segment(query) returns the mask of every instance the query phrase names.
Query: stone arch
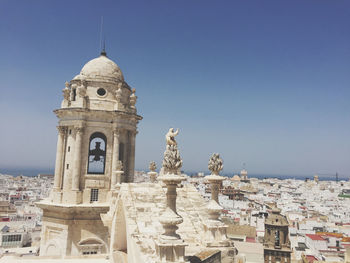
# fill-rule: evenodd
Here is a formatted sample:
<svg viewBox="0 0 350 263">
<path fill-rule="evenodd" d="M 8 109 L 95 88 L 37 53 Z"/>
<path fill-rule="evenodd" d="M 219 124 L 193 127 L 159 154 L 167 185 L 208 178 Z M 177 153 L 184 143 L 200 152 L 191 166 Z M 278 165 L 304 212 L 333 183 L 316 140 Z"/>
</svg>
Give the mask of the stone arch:
<svg viewBox="0 0 350 263">
<path fill-rule="evenodd" d="M 95 132 L 90 135 L 89 142 L 88 162 L 87 173 L 90 174 L 104 174 L 105 172 L 106 159 L 107 147 L 107 138 L 105 134 L 101 132 Z"/>
<path fill-rule="evenodd" d="M 50 240 L 47 244 L 44 251 L 46 256 L 61 256 L 62 254 L 62 249 L 57 240 Z"/>
</svg>

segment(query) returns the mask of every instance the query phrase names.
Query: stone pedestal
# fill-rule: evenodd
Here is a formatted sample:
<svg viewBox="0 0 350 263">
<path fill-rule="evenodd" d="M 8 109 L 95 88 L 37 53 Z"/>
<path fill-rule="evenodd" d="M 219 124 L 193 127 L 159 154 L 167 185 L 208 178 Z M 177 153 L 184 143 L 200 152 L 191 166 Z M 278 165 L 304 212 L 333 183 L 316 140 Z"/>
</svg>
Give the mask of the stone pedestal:
<svg viewBox="0 0 350 263">
<path fill-rule="evenodd" d="M 155 183 L 156 182 L 157 172 L 151 171 L 147 173 L 149 175 L 150 181 L 151 183 Z"/>
<path fill-rule="evenodd" d="M 205 235 L 204 242 L 206 246 L 211 247 L 224 247 L 231 246 L 231 242 L 226 235 L 227 227 L 219 218 L 223 208 L 219 205 L 218 201 L 219 189 L 222 182 L 225 178 L 215 174 L 213 174 L 205 177 L 209 182 L 211 186 L 211 199 L 207 207 L 208 216 L 208 220 L 204 224 Z"/>
<path fill-rule="evenodd" d="M 160 223 L 163 225 L 164 233 L 160 235 L 158 240 L 156 243 L 156 250 L 159 257 L 159 262 L 185 262 L 184 258 L 185 252 L 185 246 L 187 245 L 176 232 L 178 228 L 177 224 L 181 224 L 183 220 L 181 216 L 177 214 L 176 209 L 176 198 L 177 196 L 176 189 L 178 185 L 181 181 L 186 180 L 186 178 L 178 175 L 172 174 L 167 174 L 158 178 L 166 185 L 167 189 L 167 206 L 165 210 L 160 219 Z"/>
<path fill-rule="evenodd" d="M 184 243 L 177 243 L 173 242 L 173 243 L 169 242 L 165 244 L 160 242 L 156 241 L 156 252 L 159 256 L 159 263 L 173 262 L 176 263 L 182 263 L 186 262 L 184 258 L 185 252 L 185 246 L 188 246 Z"/>
<path fill-rule="evenodd" d="M 212 200 L 208 204 L 207 208 L 208 214 L 208 219 L 204 224 L 205 235 L 204 242 L 207 247 L 223 247 L 230 246 L 231 244 L 230 240 L 229 239 L 228 240 L 226 235 L 227 227 L 223 222 L 218 219 L 221 213 L 222 209 L 222 208 L 216 201 Z"/>
</svg>

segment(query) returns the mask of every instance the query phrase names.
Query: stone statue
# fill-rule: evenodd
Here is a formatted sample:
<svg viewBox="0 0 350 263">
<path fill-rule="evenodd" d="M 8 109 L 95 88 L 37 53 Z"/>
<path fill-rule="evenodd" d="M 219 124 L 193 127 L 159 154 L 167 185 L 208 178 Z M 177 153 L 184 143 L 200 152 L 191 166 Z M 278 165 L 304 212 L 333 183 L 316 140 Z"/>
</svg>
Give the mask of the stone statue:
<svg viewBox="0 0 350 263">
<path fill-rule="evenodd" d="M 214 176 L 215 175 L 219 175 L 220 172 L 223 168 L 223 161 L 218 153 L 214 153 L 210 158 L 208 164 L 208 168 Z"/>
<path fill-rule="evenodd" d="M 85 97 L 86 93 L 86 88 L 82 85 L 80 86 L 78 86 L 77 90 L 77 94 L 81 97 Z"/>
<path fill-rule="evenodd" d="M 130 99 L 130 107 L 134 109 L 135 107 L 136 102 L 137 100 L 137 96 L 135 95 L 136 89 L 132 89 L 132 92 L 129 99 Z"/>
<path fill-rule="evenodd" d="M 175 136 L 177 136 L 179 132 L 178 128 L 176 132 L 174 132 L 174 128 L 170 128 L 168 132 L 165 137 L 166 137 L 166 142 L 167 146 L 172 145 L 177 145 L 177 143 L 175 139 Z"/>
<path fill-rule="evenodd" d="M 149 165 L 149 169 L 151 172 L 155 172 L 156 168 L 157 170 L 156 163 L 153 161 L 151 161 Z"/>
<path fill-rule="evenodd" d="M 119 102 L 121 102 L 122 96 L 122 85 L 120 82 L 118 85 L 118 88 L 115 93 L 116 100 Z"/>
<path fill-rule="evenodd" d="M 67 88 L 67 84 L 66 87 L 62 90 L 63 92 L 63 96 L 65 100 L 69 101 L 70 97 L 70 91 L 68 87 Z"/>
<path fill-rule="evenodd" d="M 173 128 L 170 128 L 167 134 L 166 135 L 166 150 L 164 153 L 163 166 L 164 170 L 164 174 L 181 174 L 180 169 L 182 166 L 182 162 L 177 146 L 177 142 L 176 142 L 174 137 L 179 133 L 178 129 L 175 133 Z"/>
<path fill-rule="evenodd" d="M 116 166 L 116 171 L 123 171 L 123 164 L 121 160 L 118 160 Z"/>
</svg>

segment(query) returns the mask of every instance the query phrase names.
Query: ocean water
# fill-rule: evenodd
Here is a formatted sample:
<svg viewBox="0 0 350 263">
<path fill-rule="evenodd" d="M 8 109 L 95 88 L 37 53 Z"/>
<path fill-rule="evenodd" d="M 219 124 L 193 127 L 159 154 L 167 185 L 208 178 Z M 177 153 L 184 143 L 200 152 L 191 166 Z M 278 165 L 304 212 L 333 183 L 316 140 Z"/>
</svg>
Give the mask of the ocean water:
<svg viewBox="0 0 350 263">
<path fill-rule="evenodd" d="M 54 168 L 0 168 L 0 174 L 6 174 L 16 176 L 22 175 L 25 176 L 36 176 L 39 174 L 54 174 Z M 313 175 L 279 175 L 257 174 L 248 174 L 248 178 L 256 178 L 260 179 L 271 178 L 275 178 L 283 180 L 284 179 L 292 179 L 303 180 L 308 179 L 313 180 Z M 319 176 L 319 181 L 336 181 L 335 175 L 333 176 Z M 338 175 L 338 181 L 345 180 L 343 181 L 348 181 L 349 177 Z M 189 171 L 191 172 L 185 171 L 185 174 L 192 176 L 197 174 L 197 172 Z M 227 177 L 232 177 L 233 173 L 231 174 L 221 174 Z M 208 171 L 205 175 L 209 174 Z"/>
<path fill-rule="evenodd" d="M 270 178 L 274 178 L 282 180 L 289 179 L 304 180 L 306 179 L 313 180 L 314 175 L 279 175 L 259 174 L 249 174 L 248 172 L 248 178 L 256 178 L 261 179 Z M 336 177 L 334 173 L 334 176 L 323 176 L 319 175 L 319 181 L 336 181 Z M 338 181 L 348 181 L 350 178 L 345 176 L 338 175 Z M 222 176 L 228 177 L 230 178 L 234 176 L 234 174 L 233 173 L 229 174 L 224 174 L 223 172 Z M 198 174 L 195 172 L 190 172 L 188 173 L 184 172 L 187 174 L 191 176 Z M 210 174 L 209 173 L 208 171 L 205 175 L 206 175 Z"/>
<path fill-rule="evenodd" d="M 0 174 L 4 174 L 16 176 L 22 175 L 25 176 L 29 176 L 31 177 L 36 176 L 39 174 L 52 174 L 54 173 L 54 169 L 46 168 L 1 168 L 0 166 Z"/>
</svg>

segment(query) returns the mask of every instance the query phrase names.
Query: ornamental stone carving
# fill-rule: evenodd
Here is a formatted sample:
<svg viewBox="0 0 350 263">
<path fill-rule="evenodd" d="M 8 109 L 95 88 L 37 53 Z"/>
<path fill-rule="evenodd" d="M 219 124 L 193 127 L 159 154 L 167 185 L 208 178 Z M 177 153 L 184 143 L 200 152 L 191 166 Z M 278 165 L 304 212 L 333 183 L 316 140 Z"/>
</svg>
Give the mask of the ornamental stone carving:
<svg viewBox="0 0 350 263">
<path fill-rule="evenodd" d="M 116 170 L 119 171 L 123 171 L 123 164 L 121 160 L 118 160 L 116 166 Z"/>
<path fill-rule="evenodd" d="M 180 169 L 182 166 L 182 161 L 178 150 L 177 145 L 167 145 L 166 151 L 164 153 L 163 166 L 164 170 L 164 174 L 179 174 L 180 170 Z"/>
<path fill-rule="evenodd" d="M 168 132 L 165 137 L 166 137 L 166 142 L 167 146 L 170 145 L 177 145 L 177 143 L 175 139 L 175 136 L 177 136 L 179 132 L 178 128 L 176 132 L 175 133 L 173 128 L 170 128 Z"/>
<path fill-rule="evenodd" d="M 218 153 L 214 153 L 210 158 L 208 164 L 208 168 L 211 172 L 211 174 L 215 175 L 219 175 L 220 172 L 223 168 L 223 162 Z"/>
<path fill-rule="evenodd" d="M 186 179 L 185 177 L 180 175 L 180 169 L 182 166 L 182 161 L 174 138 L 178 133 L 178 129 L 175 134 L 173 129 L 170 129 L 166 136 L 166 141 L 167 143 L 163 161 L 163 168 L 164 174 L 157 179 L 161 180 L 166 186 L 167 190 L 166 194 L 167 198 L 167 205 L 159 220 L 163 227 L 164 233 L 159 236 L 158 243 L 156 240 L 156 249 L 160 262 L 184 262 L 185 248 L 186 245 L 180 235 L 176 233 L 179 224 L 183 223 L 183 218 L 177 213 L 176 204 L 177 193 L 176 189 L 180 183 Z"/>
<path fill-rule="evenodd" d="M 117 102 L 121 103 L 119 102 L 121 102 L 123 92 L 122 91 L 122 85 L 120 82 L 118 85 L 118 89 L 116 90 L 115 95 Z"/>
<path fill-rule="evenodd" d="M 63 94 L 64 100 L 69 101 L 70 97 L 70 90 L 67 86 L 66 84 L 66 87 L 62 90 Z M 67 81 L 66 83 L 68 83 Z"/>
<path fill-rule="evenodd" d="M 74 127 L 74 130 L 76 134 L 81 134 L 83 132 L 84 128 L 82 127 Z"/>
<path fill-rule="evenodd" d="M 166 137 L 166 152 L 165 150 L 164 155 L 163 164 L 164 174 L 180 174 L 180 169 L 182 166 L 182 161 L 177 147 L 177 143 L 175 139 L 175 135 L 176 137 L 180 131 L 178 129 L 175 133 L 173 128 L 170 128 L 168 132 L 165 137 Z"/>
<path fill-rule="evenodd" d="M 157 170 L 156 163 L 153 161 L 151 161 L 149 165 L 149 169 L 151 172 L 155 172 L 156 168 Z"/>
<path fill-rule="evenodd" d="M 65 126 L 57 126 L 58 131 L 60 135 L 64 135 L 66 133 L 67 129 L 67 127 Z"/>
<path fill-rule="evenodd" d="M 135 109 L 135 105 L 137 100 L 137 96 L 135 95 L 136 89 L 132 89 L 132 92 L 129 99 L 130 101 L 130 107 L 133 109 Z"/>
</svg>

